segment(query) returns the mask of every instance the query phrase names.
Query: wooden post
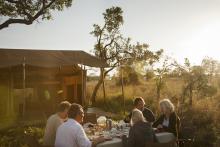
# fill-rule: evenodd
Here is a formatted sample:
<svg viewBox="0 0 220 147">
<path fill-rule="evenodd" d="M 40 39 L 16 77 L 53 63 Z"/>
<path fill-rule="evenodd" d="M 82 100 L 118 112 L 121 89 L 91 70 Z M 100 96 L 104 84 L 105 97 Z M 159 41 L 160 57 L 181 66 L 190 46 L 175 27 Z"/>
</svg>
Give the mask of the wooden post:
<svg viewBox="0 0 220 147">
<path fill-rule="evenodd" d="M 86 81 L 85 83 L 86 78 L 85 67 L 86 66 L 81 64 L 81 81 L 82 85 L 81 83 L 82 92 L 81 90 L 82 94 L 82 104 L 84 107 L 85 103 L 85 87 L 86 89 L 85 85 Z"/>
<path fill-rule="evenodd" d="M 13 115 L 14 115 L 14 103 L 13 90 L 14 84 L 13 86 L 14 82 L 13 76 L 12 67 L 10 67 L 10 92 L 9 90 L 10 94 L 10 98 L 9 96 L 10 100 L 10 114 Z"/>
<path fill-rule="evenodd" d="M 7 80 L 7 91 L 6 104 L 5 103 L 6 109 L 6 116 L 8 116 L 9 118 L 10 114 L 10 80 L 11 79 Z M 10 70 L 8 70 L 8 71 L 10 75 Z"/>
<path fill-rule="evenodd" d="M 26 58 L 24 56 L 23 59 L 23 65 L 22 63 L 23 67 L 23 114 L 22 114 L 24 118 L 25 114 L 26 102 L 26 62 L 25 64 L 26 60 L 25 62 Z"/>
<path fill-rule="evenodd" d="M 83 100 L 84 104 L 83 102 L 84 106 L 86 103 L 86 98 L 87 100 L 86 93 L 86 86 L 87 76 L 87 72 L 84 64 L 84 81 L 83 86 L 84 88 L 83 89 L 84 101 Z"/>
</svg>

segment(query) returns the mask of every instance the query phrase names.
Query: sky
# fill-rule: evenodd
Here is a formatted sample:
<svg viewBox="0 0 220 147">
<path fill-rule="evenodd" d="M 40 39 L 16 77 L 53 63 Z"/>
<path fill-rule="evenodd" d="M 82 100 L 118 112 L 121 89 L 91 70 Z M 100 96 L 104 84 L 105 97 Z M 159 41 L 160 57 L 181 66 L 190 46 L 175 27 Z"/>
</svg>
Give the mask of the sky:
<svg viewBox="0 0 220 147">
<path fill-rule="evenodd" d="M 53 12 L 53 20 L 37 22 L 29 26 L 25 25 L 17 24 L 12 25 L 9 27 L 0 31 L 0 48 L 13 48 L 32 49 L 83 50 L 91 54 L 91 52 L 95 43 L 95 38 L 89 34 L 93 28 L 93 24 L 103 24 L 103 17 L 102 13 L 108 8 L 115 6 L 121 7 L 123 11 L 124 23 L 121 29 L 122 34 L 126 37 L 131 37 L 133 42 L 146 43 L 150 45 L 150 50 L 155 51 L 160 49 L 164 49 L 166 55 L 173 57 L 179 62 L 182 63 L 186 57 L 194 64 L 200 64 L 203 58 L 207 56 L 220 60 L 220 0 L 73 0 L 73 3 L 71 7 L 61 12 Z M 0 24 L 2 20 L 0 17 Z"/>
</svg>

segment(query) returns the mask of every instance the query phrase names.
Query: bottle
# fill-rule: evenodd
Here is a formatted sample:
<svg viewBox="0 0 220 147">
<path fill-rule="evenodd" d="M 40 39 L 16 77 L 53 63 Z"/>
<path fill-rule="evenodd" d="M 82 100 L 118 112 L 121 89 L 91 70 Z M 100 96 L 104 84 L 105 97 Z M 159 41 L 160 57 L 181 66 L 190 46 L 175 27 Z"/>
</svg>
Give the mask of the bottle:
<svg viewBox="0 0 220 147">
<path fill-rule="evenodd" d="M 106 122 L 106 128 L 107 130 L 111 130 L 112 128 L 112 120 L 111 119 L 107 119 Z"/>
</svg>

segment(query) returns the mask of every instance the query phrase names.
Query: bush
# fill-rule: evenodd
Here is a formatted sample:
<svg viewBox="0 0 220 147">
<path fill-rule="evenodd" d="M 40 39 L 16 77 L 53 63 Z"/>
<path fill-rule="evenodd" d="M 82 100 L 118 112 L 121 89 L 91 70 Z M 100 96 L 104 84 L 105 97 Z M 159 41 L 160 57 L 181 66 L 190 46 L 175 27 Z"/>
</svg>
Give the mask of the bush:
<svg viewBox="0 0 220 147">
<path fill-rule="evenodd" d="M 217 140 L 217 127 L 215 113 L 210 108 L 207 102 L 207 104 L 205 107 L 201 104 L 196 104 L 193 108 L 185 110 L 182 115 L 181 117 L 185 119 L 182 120 L 182 123 L 183 127 L 190 127 L 195 128 L 195 132 L 190 132 L 189 136 L 191 136 L 191 135 L 195 137 L 195 141 L 193 145 L 193 147 L 214 147 L 214 145 Z"/>
<path fill-rule="evenodd" d="M 201 95 L 204 97 L 211 97 L 215 95 L 218 91 L 218 89 L 217 88 L 213 86 L 208 85 L 204 87 L 200 90 Z"/>
<path fill-rule="evenodd" d="M 19 126 L 19 127 L 9 129 L 9 130 L 2 131 L 0 135 L 0 143 L 1 147 L 38 147 L 42 145 L 43 141 L 44 128 L 32 127 L 23 127 Z"/>
<path fill-rule="evenodd" d="M 94 105 L 93 106 L 100 108 L 108 112 L 111 112 L 116 114 L 120 117 L 118 118 L 122 118 L 124 117 L 123 114 L 124 110 L 123 105 L 123 99 L 122 95 L 118 94 L 120 95 L 113 96 L 109 99 L 106 99 L 106 104 L 103 99 L 98 99 Z M 132 99 L 125 99 L 125 109 L 126 113 L 130 112 L 133 107 L 133 103 Z"/>
</svg>

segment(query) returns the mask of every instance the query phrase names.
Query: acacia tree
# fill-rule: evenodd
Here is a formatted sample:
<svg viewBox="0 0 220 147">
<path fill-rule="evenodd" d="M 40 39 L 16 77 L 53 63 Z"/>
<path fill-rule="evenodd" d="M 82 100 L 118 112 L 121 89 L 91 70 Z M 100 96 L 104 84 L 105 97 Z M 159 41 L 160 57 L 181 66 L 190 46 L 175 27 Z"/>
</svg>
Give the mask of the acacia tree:
<svg viewBox="0 0 220 147">
<path fill-rule="evenodd" d="M 189 105 L 192 106 L 193 102 L 193 92 L 194 90 L 198 92 L 198 93 L 202 93 L 210 87 L 208 84 L 208 77 L 205 73 L 203 68 L 200 66 L 191 66 L 191 65 L 188 59 L 186 57 L 184 66 L 179 66 L 180 71 L 185 83 L 183 88 L 182 97 L 182 103 L 186 102 L 185 101 L 185 98 L 188 97 L 189 99 Z"/>
<path fill-rule="evenodd" d="M 100 75 L 99 80 L 94 89 L 91 97 L 92 103 L 95 103 L 96 99 L 96 95 L 98 90 L 103 82 L 107 74 L 121 64 L 132 64 L 134 60 L 135 61 L 139 61 L 143 60 L 151 62 L 153 62 L 158 59 L 162 52 L 162 50 L 160 50 L 154 53 L 154 52 L 149 51 L 149 46 L 146 44 L 142 44 L 138 43 L 134 45 L 133 46 L 130 42 L 130 38 L 124 38 L 121 33 L 120 30 L 121 25 L 122 27 L 123 21 L 123 15 L 122 17 L 123 12 L 121 8 L 119 7 L 112 7 L 108 9 L 103 13 L 104 20 L 104 24 L 102 26 L 97 24 L 93 25 L 94 29 L 91 33 L 97 40 L 94 48 L 94 52 L 95 56 L 96 56 L 104 61 L 109 64 L 109 68 L 100 68 Z"/>
<path fill-rule="evenodd" d="M 205 72 L 209 77 L 209 81 L 212 82 L 212 79 L 214 75 L 217 75 L 218 71 L 218 61 L 213 59 L 214 58 L 208 57 L 207 57 L 203 59 L 202 62 L 202 66 L 205 71 Z"/>
<path fill-rule="evenodd" d="M 156 87 L 157 98 L 158 102 L 161 96 L 161 91 L 164 87 L 166 82 L 166 77 L 169 72 L 170 71 L 172 66 L 173 66 L 173 63 L 169 63 L 169 57 L 166 57 L 163 62 L 162 67 L 158 67 L 155 71 L 155 75 L 156 75 L 155 77 Z"/>
<path fill-rule="evenodd" d="M 52 18 L 52 16 L 51 11 L 56 10 L 61 11 L 66 7 L 70 7 L 72 4 L 72 0 L 0 0 L 0 18 L 1 16 L 0 25 L 0 30 L 9 27 L 9 25 L 14 24 L 21 24 L 30 25 L 35 21 L 40 19 L 43 20 L 48 20 Z"/>
</svg>

